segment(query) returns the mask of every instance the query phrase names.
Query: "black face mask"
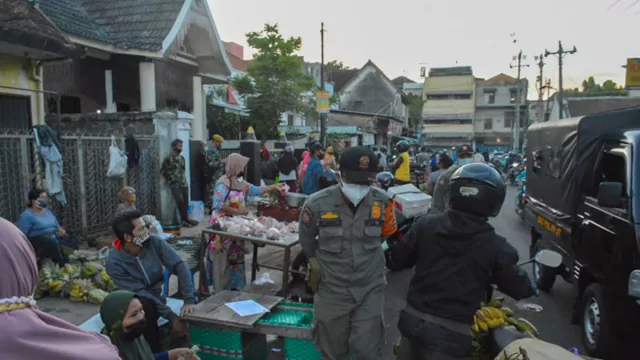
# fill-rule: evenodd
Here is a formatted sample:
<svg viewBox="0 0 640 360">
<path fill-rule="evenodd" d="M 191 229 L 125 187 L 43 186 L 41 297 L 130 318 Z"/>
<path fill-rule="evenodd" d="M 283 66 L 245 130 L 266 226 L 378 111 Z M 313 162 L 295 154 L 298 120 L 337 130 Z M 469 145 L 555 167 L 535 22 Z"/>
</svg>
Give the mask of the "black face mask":
<svg viewBox="0 0 640 360">
<path fill-rule="evenodd" d="M 146 320 L 143 318 L 142 320 L 137 322 L 133 325 L 131 327 L 127 328 L 124 329 L 122 337 L 128 341 L 132 341 L 138 338 L 143 335 L 146 329 Z"/>
<path fill-rule="evenodd" d="M 317 157 L 319 160 L 323 160 L 325 156 L 324 154 L 320 153 L 317 155 Z"/>
</svg>

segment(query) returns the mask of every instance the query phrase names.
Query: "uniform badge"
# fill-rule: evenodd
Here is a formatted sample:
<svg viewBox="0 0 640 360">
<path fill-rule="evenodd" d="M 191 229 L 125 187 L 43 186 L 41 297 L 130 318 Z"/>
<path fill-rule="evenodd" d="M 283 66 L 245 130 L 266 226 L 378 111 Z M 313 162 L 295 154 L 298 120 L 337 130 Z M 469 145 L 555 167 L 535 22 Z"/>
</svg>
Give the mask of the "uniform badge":
<svg viewBox="0 0 640 360">
<path fill-rule="evenodd" d="M 322 219 L 324 220 L 339 219 L 339 216 L 336 214 L 332 212 L 324 212 L 326 213 L 322 213 L 321 218 Z"/>
<path fill-rule="evenodd" d="M 367 156 L 362 156 L 359 160 L 359 167 L 362 169 L 367 169 L 369 166 L 369 157 Z"/>
<path fill-rule="evenodd" d="M 381 202 L 375 201 L 371 209 L 371 215 L 372 219 L 380 219 L 381 217 L 382 211 L 380 203 Z"/>
<path fill-rule="evenodd" d="M 318 220 L 318 225 L 324 227 L 337 227 L 342 225 L 340 217 L 338 213 L 332 212 L 321 212 L 319 222 Z"/>
<path fill-rule="evenodd" d="M 304 225 L 308 226 L 311 224 L 312 214 L 311 210 L 307 207 L 305 207 L 302 213 L 301 217 L 301 221 Z"/>
<path fill-rule="evenodd" d="M 445 180 L 441 178 L 439 181 L 440 186 L 441 185 L 444 185 L 445 181 Z"/>
</svg>

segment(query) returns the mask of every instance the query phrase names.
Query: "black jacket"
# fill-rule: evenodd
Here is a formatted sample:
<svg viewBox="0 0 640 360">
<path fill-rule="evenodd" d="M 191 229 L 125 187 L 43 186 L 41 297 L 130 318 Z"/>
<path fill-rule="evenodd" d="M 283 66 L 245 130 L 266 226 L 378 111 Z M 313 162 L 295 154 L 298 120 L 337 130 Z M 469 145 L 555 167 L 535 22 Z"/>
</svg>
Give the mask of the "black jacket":
<svg viewBox="0 0 640 360">
<path fill-rule="evenodd" d="M 535 295 L 536 291 L 526 272 L 517 266 L 519 258 L 516 249 L 507 243 L 506 239 L 496 234 L 493 228 L 485 219 L 453 210 L 448 210 L 441 214 L 419 218 L 408 233 L 404 240 L 393 245 L 389 249 L 394 260 L 404 264 L 407 269 L 415 266 L 407 297 L 407 304 L 421 312 L 463 323 L 472 324 L 473 316 L 481 301 L 486 301 L 488 284 L 495 284 L 501 292 L 517 300 Z"/>
</svg>

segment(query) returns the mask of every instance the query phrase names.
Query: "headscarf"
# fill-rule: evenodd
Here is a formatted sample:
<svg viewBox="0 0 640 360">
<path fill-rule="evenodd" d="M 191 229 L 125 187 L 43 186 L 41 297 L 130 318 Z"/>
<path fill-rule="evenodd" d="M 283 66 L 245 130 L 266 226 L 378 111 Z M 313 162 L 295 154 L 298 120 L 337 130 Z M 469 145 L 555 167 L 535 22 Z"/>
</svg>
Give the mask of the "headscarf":
<svg viewBox="0 0 640 360">
<path fill-rule="evenodd" d="M 32 297 L 38 280 L 38 272 L 34 250 L 25 236 L 15 225 L 5 219 L 0 218 L 0 272 L 0 322 L 5 330 L 0 333 L 0 359 L 36 359 L 59 360 L 84 360 L 89 357 L 93 360 L 120 360 L 117 349 L 104 336 L 82 330 L 76 326 L 41 311 L 37 308 Z"/>
<path fill-rule="evenodd" d="M 335 167 L 333 151 L 333 147 L 329 146 L 327 149 L 324 159 L 324 168 L 327 169 L 334 169 Z"/>
<path fill-rule="evenodd" d="M 121 202 L 127 205 L 133 209 L 135 209 L 135 201 L 131 202 L 130 196 L 130 192 L 135 192 L 135 189 L 131 188 L 133 187 L 123 187 L 118 193 L 118 197 Z"/>
<path fill-rule="evenodd" d="M 244 191 L 247 185 L 242 182 L 237 181 L 238 174 L 242 172 L 249 162 L 251 160 L 247 157 L 243 156 L 238 153 L 232 153 L 226 158 L 225 165 L 225 175 L 221 176 L 215 184 L 218 184 L 222 183 L 230 189 L 238 191 Z"/>
<path fill-rule="evenodd" d="M 105 325 L 105 331 L 110 337 L 112 341 L 117 347 L 120 353 L 121 360 L 154 360 L 154 355 L 148 344 L 142 335 L 134 340 L 128 341 L 122 338 L 123 331 L 122 322 L 130 303 L 135 297 L 134 293 L 122 290 L 116 290 L 108 295 L 104 300 L 100 308 L 100 315 L 102 320 Z"/>
<path fill-rule="evenodd" d="M 264 146 L 262 146 L 261 149 L 261 159 L 263 162 L 267 162 L 270 161 L 270 153 L 268 149 Z"/>
<path fill-rule="evenodd" d="M 300 179 L 304 179 L 305 174 L 307 169 L 307 167 L 311 159 L 311 155 L 310 155 L 309 151 L 304 151 L 302 154 L 302 161 L 300 166 L 299 177 Z"/>
</svg>

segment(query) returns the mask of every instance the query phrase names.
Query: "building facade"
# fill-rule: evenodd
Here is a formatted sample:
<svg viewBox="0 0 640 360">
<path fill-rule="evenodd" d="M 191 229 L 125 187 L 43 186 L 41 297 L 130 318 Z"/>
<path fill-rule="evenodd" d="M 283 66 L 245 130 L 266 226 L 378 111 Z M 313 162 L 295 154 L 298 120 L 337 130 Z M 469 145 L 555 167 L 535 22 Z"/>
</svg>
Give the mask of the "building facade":
<svg viewBox="0 0 640 360">
<path fill-rule="evenodd" d="M 422 133 L 423 144 L 432 147 L 449 147 L 472 143 L 474 139 L 473 123 L 475 107 L 475 92 L 476 88 L 472 68 L 468 66 L 461 67 L 431 68 L 425 81 L 423 97 L 426 101 L 423 108 L 422 117 L 423 122 Z"/>
<path fill-rule="evenodd" d="M 525 130 L 528 123 L 527 106 L 527 93 L 528 83 L 526 79 L 518 80 L 510 76 L 502 73 L 486 80 L 482 79 L 476 79 L 476 91 L 474 131 L 476 147 L 488 147 L 493 148 L 498 147 L 513 148 L 514 131 L 517 111 L 520 110 L 520 134 Z M 518 99 L 518 87 L 520 87 L 520 96 Z M 520 142 L 522 142 L 524 136 L 520 135 Z"/>
</svg>

